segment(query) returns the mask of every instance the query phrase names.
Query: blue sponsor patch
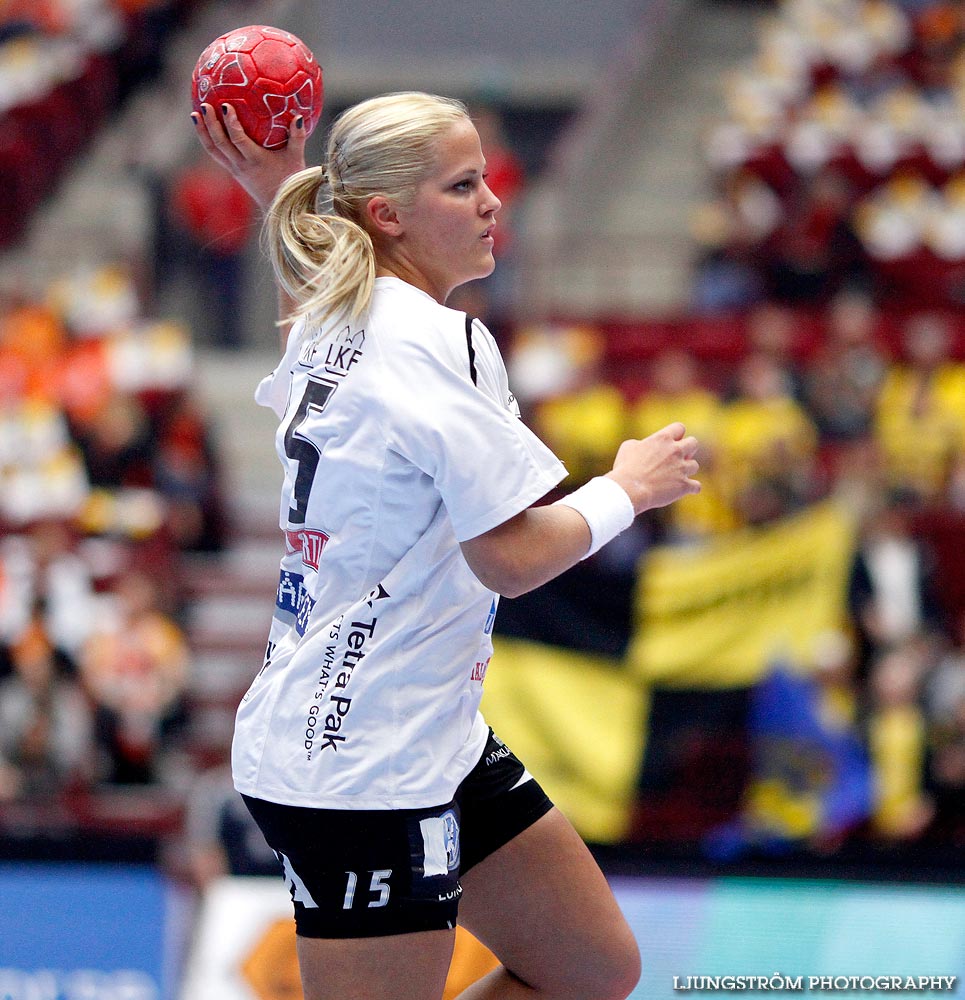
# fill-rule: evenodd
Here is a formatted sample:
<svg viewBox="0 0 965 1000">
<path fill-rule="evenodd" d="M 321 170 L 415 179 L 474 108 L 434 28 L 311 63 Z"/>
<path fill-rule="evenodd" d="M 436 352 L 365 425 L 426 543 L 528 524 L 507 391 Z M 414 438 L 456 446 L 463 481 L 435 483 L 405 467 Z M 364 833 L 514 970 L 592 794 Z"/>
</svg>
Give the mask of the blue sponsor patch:
<svg viewBox="0 0 965 1000">
<path fill-rule="evenodd" d="M 298 635 L 303 636 L 306 632 L 315 603 L 314 599 L 309 595 L 304 583 L 304 577 L 300 574 L 288 571 L 281 571 L 276 596 L 276 609 L 275 618 L 290 626 L 294 626 Z"/>
<path fill-rule="evenodd" d="M 484 634 L 488 635 L 492 633 L 496 616 L 497 608 L 496 600 L 494 598 L 489 612 L 484 629 Z"/>
</svg>

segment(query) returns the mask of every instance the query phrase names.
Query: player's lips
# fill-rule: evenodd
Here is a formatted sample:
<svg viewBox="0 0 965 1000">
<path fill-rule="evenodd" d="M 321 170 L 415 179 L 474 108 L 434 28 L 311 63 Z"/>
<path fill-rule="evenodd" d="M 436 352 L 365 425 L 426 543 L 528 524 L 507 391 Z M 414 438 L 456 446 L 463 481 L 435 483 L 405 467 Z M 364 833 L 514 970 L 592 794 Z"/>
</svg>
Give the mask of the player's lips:
<svg viewBox="0 0 965 1000">
<path fill-rule="evenodd" d="M 485 240 L 492 241 L 493 239 L 492 234 L 496 224 L 493 223 L 482 233 L 481 238 Z"/>
</svg>

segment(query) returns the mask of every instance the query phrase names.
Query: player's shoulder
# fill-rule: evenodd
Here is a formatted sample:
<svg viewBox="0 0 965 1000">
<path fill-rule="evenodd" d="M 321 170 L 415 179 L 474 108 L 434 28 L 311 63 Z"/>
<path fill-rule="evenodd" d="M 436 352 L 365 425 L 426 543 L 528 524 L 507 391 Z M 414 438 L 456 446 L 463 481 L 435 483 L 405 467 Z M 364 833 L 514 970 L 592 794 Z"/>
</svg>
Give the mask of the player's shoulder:
<svg viewBox="0 0 965 1000">
<path fill-rule="evenodd" d="M 465 366 L 467 353 L 467 321 L 466 314 L 442 305 L 420 290 L 397 279 L 378 279 L 369 321 L 379 340 L 380 347 L 385 356 L 401 358 L 422 356 L 436 358 L 441 364 Z"/>
</svg>

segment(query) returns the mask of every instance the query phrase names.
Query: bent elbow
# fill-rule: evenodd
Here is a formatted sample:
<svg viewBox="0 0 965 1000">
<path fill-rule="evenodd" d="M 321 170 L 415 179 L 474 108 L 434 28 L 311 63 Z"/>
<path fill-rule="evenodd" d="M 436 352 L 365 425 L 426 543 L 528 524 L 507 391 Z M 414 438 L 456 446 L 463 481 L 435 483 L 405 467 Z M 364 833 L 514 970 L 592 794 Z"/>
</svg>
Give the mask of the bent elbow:
<svg viewBox="0 0 965 1000">
<path fill-rule="evenodd" d="M 471 569 L 478 580 L 488 589 L 506 598 L 513 598 L 518 597 L 533 589 L 533 585 L 524 579 L 510 568 L 502 568 L 488 567 L 481 569 L 470 564 Z"/>
<path fill-rule="evenodd" d="M 502 558 L 498 551 L 489 550 L 484 553 L 477 548 L 464 545 L 462 547 L 467 564 L 475 576 L 484 587 L 506 598 L 518 597 L 532 589 L 536 585 L 526 575 L 518 561 L 512 558 Z"/>
<path fill-rule="evenodd" d="M 533 583 L 519 579 L 505 580 L 496 591 L 501 596 L 508 599 L 519 597 L 536 588 Z"/>
<path fill-rule="evenodd" d="M 488 589 L 504 597 L 511 598 L 520 596 L 535 588 L 542 581 L 534 578 L 534 563 L 528 556 L 526 539 L 520 535 L 520 526 L 524 524 L 525 512 L 486 533 L 461 543 L 461 548 L 466 562 L 478 580 Z"/>
</svg>

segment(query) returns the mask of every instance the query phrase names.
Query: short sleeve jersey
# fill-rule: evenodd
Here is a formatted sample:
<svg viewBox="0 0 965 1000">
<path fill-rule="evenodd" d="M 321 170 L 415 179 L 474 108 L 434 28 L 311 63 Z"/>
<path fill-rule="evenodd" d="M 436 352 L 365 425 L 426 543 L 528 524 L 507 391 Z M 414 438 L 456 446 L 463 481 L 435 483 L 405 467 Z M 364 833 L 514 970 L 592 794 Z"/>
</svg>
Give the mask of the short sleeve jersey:
<svg viewBox="0 0 965 1000">
<path fill-rule="evenodd" d="M 485 328 L 395 277 L 377 278 L 371 309 L 358 325 L 341 323 L 311 339 L 296 325 L 281 363 L 258 387 L 255 398 L 280 416 L 276 445 L 284 470 L 280 522 L 286 542 L 264 664 L 239 706 L 232 754 L 234 781 L 239 792 L 271 801 L 318 808 L 369 809 L 416 808 L 447 802 L 480 755 L 488 732 L 479 710 L 498 598 L 473 575 L 458 542 L 480 535 L 535 503 L 565 476 L 564 466 L 522 423 L 496 344 Z"/>
</svg>

